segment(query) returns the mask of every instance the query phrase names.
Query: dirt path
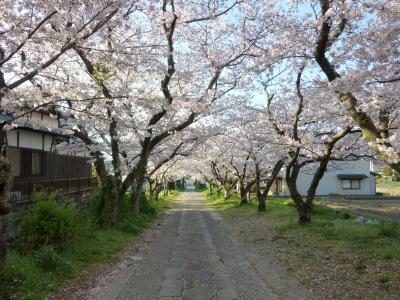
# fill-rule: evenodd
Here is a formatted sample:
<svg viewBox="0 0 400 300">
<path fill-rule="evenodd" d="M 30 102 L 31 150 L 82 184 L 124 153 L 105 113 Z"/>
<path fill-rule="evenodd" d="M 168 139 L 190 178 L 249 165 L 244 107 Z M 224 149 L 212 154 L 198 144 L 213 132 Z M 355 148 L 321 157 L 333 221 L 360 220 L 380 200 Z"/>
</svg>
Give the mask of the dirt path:
<svg viewBox="0 0 400 300">
<path fill-rule="evenodd" d="M 204 206 L 204 196 L 198 193 L 186 192 L 180 196 L 174 209 L 170 211 L 169 218 L 158 236 L 148 245 L 149 249 L 142 259 L 136 261 L 122 269 L 117 270 L 115 276 L 104 285 L 84 299 L 188 299 L 192 300 L 199 299 L 307 299 L 311 298 L 307 291 L 288 278 L 287 275 L 266 259 L 261 260 L 255 253 L 246 249 L 246 245 L 239 244 L 234 238 L 228 236 L 226 228 L 220 216 L 216 212 Z"/>
<path fill-rule="evenodd" d="M 356 214 L 363 215 L 370 217 L 382 217 L 400 223 L 400 199 L 387 200 L 385 199 L 378 199 L 380 198 L 369 200 L 362 199 L 358 200 L 351 199 L 333 198 L 323 198 L 317 200 L 316 203 L 324 205 L 334 209 L 347 210 Z"/>
</svg>

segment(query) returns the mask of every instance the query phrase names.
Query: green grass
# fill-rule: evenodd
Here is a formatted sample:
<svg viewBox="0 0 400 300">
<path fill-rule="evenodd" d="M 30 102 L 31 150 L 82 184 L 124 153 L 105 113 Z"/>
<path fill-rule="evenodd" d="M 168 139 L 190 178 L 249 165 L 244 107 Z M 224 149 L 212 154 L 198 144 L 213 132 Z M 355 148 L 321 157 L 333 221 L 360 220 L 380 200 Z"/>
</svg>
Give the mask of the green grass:
<svg viewBox="0 0 400 300">
<path fill-rule="evenodd" d="M 396 196 L 400 196 L 400 182 L 398 181 L 382 181 L 378 183 L 377 184 L 377 192 L 381 193 L 385 195 Z"/>
<path fill-rule="evenodd" d="M 334 255 L 340 255 L 340 253 L 349 252 L 360 255 L 366 258 L 372 258 L 382 260 L 391 260 L 400 261 L 400 226 L 396 224 L 383 220 L 377 225 L 358 224 L 353 216 L 346 212 L 342 212 L 330 209 L 326 207 L 315 205 L 312 217 L 312 224 L 305 226 L 301 226 L 297 224 L 297 212 L 293 204 L 292 200 L 285 200 L 277 198 L 268 198 L 267 203 L 267 213 L 257 213 L 256 204 L 252 203 L 244 206 L 239 206 L 239 199 L 236 195 L 225 201 L 220 197 L 214 196 L 208 196 L 208 204 L 213 206 L 217 210 L 223 211 L 234 216 L 264 218 L 275 236 L 282 237 L 289 236 L 291 237 L 296 236 L 296 241 L 305 247 L 309 247 L 310 243 L 314 248 L 328 253 Z"/>
<path fill-rule="evenodd" d="M 49 293 L 57 291 L 67 280 L 79 278 L 83 279 L 91 273 L 96 266 L 114 261 L 118 258 L 118 253 L 127 247 L 157 216 L 151 216 L 145 215 L 135 216 L 131 215 L 128 220 L 130 227 L 121 226 L 120 229 L 111 230 L 99 229 L 93 230 L 90 234 L 79 240 L 69 245 L 63 252 L 59 254 L 41 250 L 29 255 L 22 255 L 14 250 L 9 251 L 7 259 L 6 267 L 0 279 L 0 299 L 44 299 Z M 166 197 L 160 195 L 160 200 L 152 204 L 158 212 L 170 207 L 172 202 L 177 198 L 178 192 L 173 191 Z"/>
<path fill-rule="evenodd" d="M 208 190 L 208 188 L 206 187 L 201 187 L 196 185 L 195 188 L 195 192 L 203 192 Z"/>
<path fill-rule="evenodd" d="M 158 200 L 157 205 L 158 209 L 162 210 L 166 209 L 171 208 L 172 203 L 175 202 L 175 201 L 180 193 L 178 192 L 180 191 L 173 190 L 171 192 L 170 190 L 168 196 L 164 196 L 163 192 L 162 194 L 161 192 L 159 196 L 159 202 Z"/>
<path fill-rule="evenodd" d="M 377 185 L 384 185 L 386 184 L 396 186 L 400 186 L 400 181 L 386 179 L 384 178 L 377 178 L 376 181 Z"/>
<path fill-rule="evenodd" d="M 116 257 L 116 253 L 126 247 L 134 238 L 133 234 L 126 233 L 119 230 L 97 230 L 88 237 L 74 243 L 64 252 L 60 256 L 63 262 L 63 266 L 58 270 L 46 271 L 37 262 L 35 258 L 35 254 L 23 256 L 14 251 L 9 251 L 7 259 L 7 265 L 4 272 L 5 280 L 0 286 L 1 288 L 0 299 L 44 299 L 48 293 L 57 291 L 66 280 L 87 274 L 88 268 L 96 264 L 112 261 Z"/>
</svg>

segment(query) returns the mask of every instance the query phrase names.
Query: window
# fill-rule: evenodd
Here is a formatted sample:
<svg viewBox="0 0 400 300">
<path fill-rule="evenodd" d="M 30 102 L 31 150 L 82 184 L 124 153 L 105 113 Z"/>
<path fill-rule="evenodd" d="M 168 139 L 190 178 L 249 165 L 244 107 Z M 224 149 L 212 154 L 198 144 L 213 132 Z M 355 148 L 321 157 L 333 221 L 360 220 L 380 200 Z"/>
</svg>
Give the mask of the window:
<svg viewBox="0 0 400 300">
<path fill-rule="evenodd" d="M 342 188 L 345 189 L 360 189 L 360 179 L 343 179 L 342 182 Z"/>
<path fill-rule="evenodd" d="M 38 152 L 32 152 L 32 167 L 31 174 L 34 175 L 41 175 L 42 173 L 42 153 Z"/>
<path fill-rule="evenodd" d="M 279 178 L 277 178 L 276 181 L 276 191 L 278 192 L 282 192 L 283 188 L 283 180 Z"/>
</svg>

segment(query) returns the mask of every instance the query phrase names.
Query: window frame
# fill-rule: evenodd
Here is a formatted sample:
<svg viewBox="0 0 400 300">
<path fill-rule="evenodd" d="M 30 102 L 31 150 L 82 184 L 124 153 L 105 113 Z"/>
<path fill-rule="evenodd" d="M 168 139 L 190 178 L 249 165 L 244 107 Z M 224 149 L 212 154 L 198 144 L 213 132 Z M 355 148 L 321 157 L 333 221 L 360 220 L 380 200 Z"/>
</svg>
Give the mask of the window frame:
<svg viewBox="0 0 400 300">
<path fill-rule="evenodd" d="M 342 189 L 345 190 L 360 190 L 361 188 L 361 179 L 342 179 Z M 344 183 L 345 181 L 349 181 L 350 185 L 350 187 L 344 187 Z M 354 182 L 358 182 L 358 187 L 353 186 L 355 185 Z"/>
<path fill-rule="evenodd" d="M 44 169 L 43 166 L 43 162 L 44 156 L 42 151 L 31 151 L 31 163 L 30 172 L 30 176 L 43 176 Z M 33 172 L 34 162 L 34 155 L 38 155 L 39 159 L 40 157 L 39 168 L 40 168 L 39 173 L 35 173 Z"/>
</svg>

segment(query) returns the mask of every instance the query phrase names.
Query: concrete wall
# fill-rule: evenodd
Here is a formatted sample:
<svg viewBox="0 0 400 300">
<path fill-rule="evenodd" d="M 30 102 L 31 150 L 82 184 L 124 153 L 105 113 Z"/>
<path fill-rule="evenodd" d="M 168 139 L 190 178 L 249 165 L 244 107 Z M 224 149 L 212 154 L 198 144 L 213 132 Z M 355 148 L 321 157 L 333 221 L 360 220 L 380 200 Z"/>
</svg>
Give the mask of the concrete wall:
<svg viewBox="0 0 400 300">
<path fill-rule="evenodd" d="M 366 160 L 358 160 L 360 161 L 346 162 L 332 162 L 325 173 L 318 186 L 316 193 L 318 195 L 328 195 L 332 194 L 345 195 L 375 195 L 376 193 L 375 177 L 370 174 L 370 162 Z M 338 178 L 338 174 L 363 174 L 369 177 L 360 180 L 360 189 L 342 189 L 342 180 Z M 307 190 L 312 180 L 313 175 L 312 175 L 316 168 L 316 165 L 311 165 L 308 170 L 305 170 L 300 173 L 298 178 L 297 185 L 300 194 L 305 195 L 307 194 Z M 285 182 L 282 194 L 284 196 L 290 196 L 289 190 Z"/>
</svg>

